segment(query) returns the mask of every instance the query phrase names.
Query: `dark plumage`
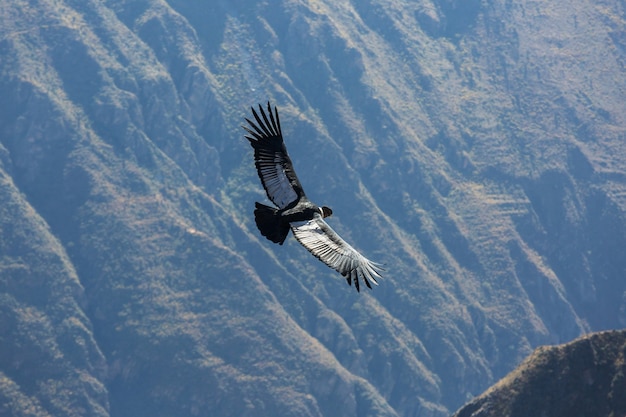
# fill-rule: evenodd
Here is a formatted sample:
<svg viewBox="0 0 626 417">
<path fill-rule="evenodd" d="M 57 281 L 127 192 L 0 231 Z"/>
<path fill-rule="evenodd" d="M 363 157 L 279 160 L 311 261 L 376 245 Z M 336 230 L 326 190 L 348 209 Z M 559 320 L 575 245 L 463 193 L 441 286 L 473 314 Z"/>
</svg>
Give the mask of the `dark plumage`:
<svg viewBox="0 0 626 417">
<path fill-rule="evenodd" d="M 245 137 L 249 140 L 254 150 L 255 163 L 260 179 L 268 197 L 277 208 L 271 207 L 257 202 L 255 206 L 255 221 L 261 234 L 271 241 L 282 245 L 291 229 L 298 241 L 317 258 L 344 276 L 350 286 L 354 282 L 356 289 L 360 290 L 359 278 L 370 288 L 372 283 L 377 285 L 377 278 L 381 278 L 380 265 L 368 260 L 345 241 L 325 222 L 324 218 L 332 215 L 332 210 L 325 206 L 320 207 L 308 200 L 297 177 L 283 140 L 277 108 L 273 110 L 268 101 L 267 114 L 259 104 L 259 113 L 252 107 L 252 113 L 256 122 L 245 118 L 249 126 L 241 126 L 249 133 Z"/>
</svg>

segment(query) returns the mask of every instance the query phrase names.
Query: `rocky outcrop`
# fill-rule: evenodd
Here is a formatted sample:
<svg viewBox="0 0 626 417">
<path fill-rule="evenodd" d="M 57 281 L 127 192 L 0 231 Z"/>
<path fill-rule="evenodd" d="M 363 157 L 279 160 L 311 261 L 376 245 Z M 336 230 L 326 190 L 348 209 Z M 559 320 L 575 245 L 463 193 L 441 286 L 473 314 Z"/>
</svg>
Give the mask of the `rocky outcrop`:
<svg viewBox="0 0 626 417">
<path fill-rule="evenodd" d="M 486 392 L 467 404 L 454 414 L 454 417 L 511 417 L 534 416 L 566 417 L 575 415 L 583 417 L 604 416 L 620 417 L 626 413 L 626 331 L 610 331 L 588 335 L 564 345 L 539 347 L 518 367 Z"/>
</svg>

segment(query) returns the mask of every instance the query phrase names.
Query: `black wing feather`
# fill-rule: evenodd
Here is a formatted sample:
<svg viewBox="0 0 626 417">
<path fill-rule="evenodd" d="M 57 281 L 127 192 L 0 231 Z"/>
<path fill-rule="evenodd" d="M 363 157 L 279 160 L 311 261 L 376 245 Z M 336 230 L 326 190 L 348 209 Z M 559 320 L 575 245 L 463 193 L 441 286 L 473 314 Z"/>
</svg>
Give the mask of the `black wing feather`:
<svg viewBox="0 0 626 417">
<path fill-rule="evenodd" d="M 269 119 L 261 104 L 258 112 L 252 107 L 252 113 L 256 123 L 247 118 L 244 118 L 251 127 L 241 126 L 250 134 L 245 136 L 250 142 L 254 149 L 254 155 L 257 171 L 269 199 L 280 209 L 295 205 L 305 195 L 300 182 L 297 177 L 283 140 L 277 108 L 272 109 L 268 101 L 267 108 Z"/>
</svg>

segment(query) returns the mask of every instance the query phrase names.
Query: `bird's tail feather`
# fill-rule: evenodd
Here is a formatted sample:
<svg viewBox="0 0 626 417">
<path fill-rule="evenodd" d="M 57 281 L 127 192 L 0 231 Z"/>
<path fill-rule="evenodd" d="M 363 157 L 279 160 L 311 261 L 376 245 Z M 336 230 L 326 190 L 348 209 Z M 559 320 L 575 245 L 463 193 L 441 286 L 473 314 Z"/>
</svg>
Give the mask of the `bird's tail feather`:
<svg viewBox="0 0 626 417">
<path fill-rule="evenodd" d="M 254 214 L 255 216 L 255 221 L 259 230 L 263 236 L 275 243 L 282 245 L 284 242 L 290 230 L 289 223 L 282 221 L 277 209 L 256 202 Z"/>
</svg>

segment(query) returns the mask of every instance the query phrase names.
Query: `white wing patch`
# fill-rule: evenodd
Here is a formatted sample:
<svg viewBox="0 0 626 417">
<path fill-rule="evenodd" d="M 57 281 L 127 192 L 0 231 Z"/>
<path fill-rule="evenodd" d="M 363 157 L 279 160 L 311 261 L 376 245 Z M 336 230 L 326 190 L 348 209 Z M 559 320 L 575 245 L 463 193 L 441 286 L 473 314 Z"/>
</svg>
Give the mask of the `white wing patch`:
<svg viewBox="0 0 626 417">
<path fill-rule="evenodd" d="M 327 265 L 342 274 L 351 283 L 353 279 L 356 287 L 359 291 L 359 278 L 363 279 L 366 285 L 371 288 L 371 283 L 378 285 L 376 278 L 381 278 L 379 265 L 367 259 L 338 235 L 320 216 L 316 215 L 314 219 L 304 222 L 295 222 L 291 224 L 292 231 L 297 240 L 315 256 Z"/>
<path fill-rule="evenodd" d="M 253 107 L 252 112 L 256 123 L 245 118 L 250 127 L 242 126 L 248 133 L 245 137 L 249 140 L 255 151 L 255 162 L 259 176 L 270 200 L 281 210 L 299 199 L 304 193 L 295 173 L 283 142 L 278 113 L 276 107 L 273 112 L 268 102 L 267 115 L 260 104 L 258 114 Z"/>
<path fill-rule="evenodd" d="M 299 198 L 292 186 L 286 174 L 284 167 L 287 162 L 284 159 L 281 154 L 265 151 L 261 149 L 258 152 L 258 161 L 257 163 L 260 177 L 269 197 L 276 206 L 282 209 L 288 206 L 288 205 Z"/>
</svg>

